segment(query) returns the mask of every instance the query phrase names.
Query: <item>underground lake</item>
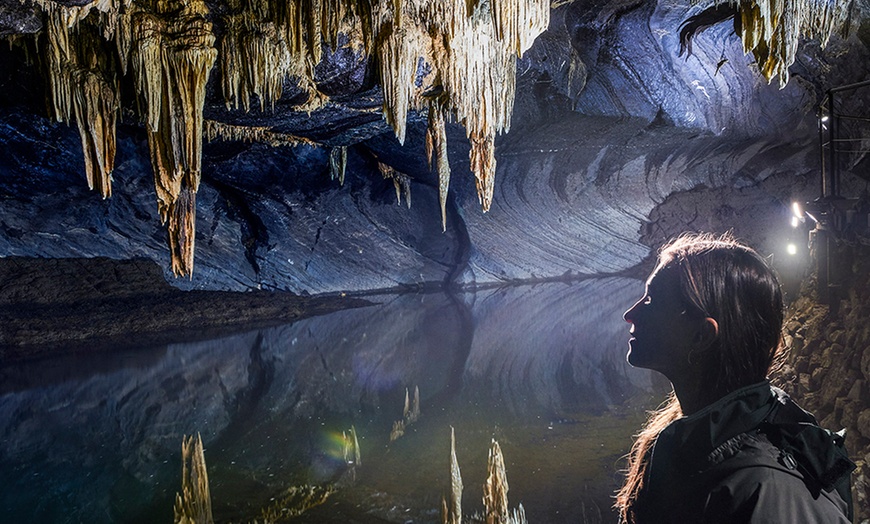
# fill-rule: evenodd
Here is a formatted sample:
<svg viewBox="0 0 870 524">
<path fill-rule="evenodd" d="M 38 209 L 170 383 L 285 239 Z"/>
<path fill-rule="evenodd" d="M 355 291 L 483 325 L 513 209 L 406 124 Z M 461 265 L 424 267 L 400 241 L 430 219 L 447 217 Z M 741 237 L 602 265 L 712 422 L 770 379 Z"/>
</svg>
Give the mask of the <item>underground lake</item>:
<svg viewBox="0 0 870 524">
<path fill-rule="evenodd" d="M 202 438 L 215 522 L 244 522 L 300 514 L 293 522 L 440 522 L 441 501 L 450 491 L 451 427 L 463 482 L 462 511 L 468 517 L 483 510 L 482 493 L 491 442 L 497 440 L 503 453 L 511 508 L 522 505 L 529 522 L 616 522 L 611 500 L 633 435 L 667 389 L 648 372 L 630 368 L 625 361 L 629 326 L 620 317 L 642 292 L 642 282 L 633 278 L 611 277 L 578 281 L 497 288 L 465 293 L 425 293 L 368 296 L 371 305 L 307 318 L 282 326 L 244 330 L 218 339 L 64 357 L 5 365 L 0 370 L 0 505 L 6 522 L 172 522 L 175 497 L 181 489 L 183 438 L 198 434 Z"/>
</svg>

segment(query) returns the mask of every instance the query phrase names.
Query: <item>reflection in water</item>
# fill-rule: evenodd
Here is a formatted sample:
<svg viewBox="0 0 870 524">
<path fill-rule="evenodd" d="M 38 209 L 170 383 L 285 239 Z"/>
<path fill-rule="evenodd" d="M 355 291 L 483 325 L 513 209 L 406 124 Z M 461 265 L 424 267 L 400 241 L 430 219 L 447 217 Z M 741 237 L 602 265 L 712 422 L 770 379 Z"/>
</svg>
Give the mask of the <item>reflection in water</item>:
<svg viewBox="0 0 870 524">
<path fill-rule="evenodd" d="M 210 341 L 156 348 L 151 352 L 81 357 L 54 365 L 45 362 L 3 368 L 0 377 L 0 505 L 13 522 L 170 522 L 180 476 L 179 444 L 183 435 L 201 433 L 206 450 L 215 521 L 242 521 L 253 518 L 291 486 L 328 485 L 337 487 L 326 503 L 305 513 L 305 522 L 438 522 L 442 497 L 450 491 L 450 429 L 453 425 L 465 484 L 463 510 L 469 514 L 481 510 L 482 486 L 486 476 L 486 452 L 495 437 L 504 451 L 512 505 L 522 504 L 530 522 L 613 522 L 610 497 L 618 482 L 618 465 L 653 398 L 650 375 L 625 365 L 627 327 L 620 315 L 635 299 L 642 285 L 633 279 L 608 278 L 581 282 L 498 289 L 453 297 L 435 293 L 374 298 L 382 303 Z M 393 423 L 403 418 L 405 391 L 419 387 L 420 417 L 394 442 L 389 441 Z M 365 465 L 348 468 L 345 445 L 352 427 Z"/>
</svg>

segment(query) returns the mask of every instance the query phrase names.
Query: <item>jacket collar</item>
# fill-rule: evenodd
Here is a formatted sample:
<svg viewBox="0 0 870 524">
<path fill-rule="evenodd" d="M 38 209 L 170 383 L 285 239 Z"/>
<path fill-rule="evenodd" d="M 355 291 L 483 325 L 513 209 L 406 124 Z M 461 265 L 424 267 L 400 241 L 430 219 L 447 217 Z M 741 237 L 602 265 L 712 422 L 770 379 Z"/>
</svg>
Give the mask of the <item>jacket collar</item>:
<svg viewBox="0 0 870 524">
<path fill-rule="evenodd" d="M 734 391 L 690 416 L 680 418 L 665 428 L 659 436 L 656 445 L 657 449 L 660 444 L 669 449 L 679 449 L 687 464 L 698 464 L 710 453 L 729 439 L 758 427 L 776 407 L 775 389 L 766 380 Z"/>
</svg>

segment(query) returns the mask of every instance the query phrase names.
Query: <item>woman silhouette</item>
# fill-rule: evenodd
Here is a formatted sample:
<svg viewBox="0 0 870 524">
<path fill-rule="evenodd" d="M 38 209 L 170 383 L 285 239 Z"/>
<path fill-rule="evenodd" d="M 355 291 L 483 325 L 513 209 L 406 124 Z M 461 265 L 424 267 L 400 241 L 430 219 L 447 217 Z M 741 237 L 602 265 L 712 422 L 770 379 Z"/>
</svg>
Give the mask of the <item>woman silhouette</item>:
<svg viewBox="0 0 870 524">
<path fill-rule="evenodd" d="M 631 365 L 658 371 L 670 380 L 673 390 L 664 404 L 651 415 L 629 452 L 626 481 L 618 493 L 616 505 L 624 524 L 716 522 L 815 523 L 852 522 L 851 473 L 855 466 L 844 451 L 842 435 L 819 428 L 814 417 L 797 406 L 783 391 L 771 386 L 767 379 L 782 349 L 783 300 L 777 277 L 757 252 L 730 237 L 701 234 L 681 236 L 661 249 L 657 266 L 647 281 L 645 295 L 623 315 L 631 325 L 628 360 Z"/>
</svg>

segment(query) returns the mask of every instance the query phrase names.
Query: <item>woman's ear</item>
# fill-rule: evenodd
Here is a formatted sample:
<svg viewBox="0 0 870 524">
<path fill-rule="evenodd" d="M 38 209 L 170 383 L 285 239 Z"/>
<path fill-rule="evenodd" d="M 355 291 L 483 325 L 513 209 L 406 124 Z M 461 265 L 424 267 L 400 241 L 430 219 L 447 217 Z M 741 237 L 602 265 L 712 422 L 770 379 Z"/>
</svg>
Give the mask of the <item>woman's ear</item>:
<svg viewBox="0 0 870 524">
<path fill-rule="evenodd" d="M 702 322 L 703 322 L 698 334 L 699 340 L 699 344 L 705 349 L 711 346 L 716 340 L 718 338 L 719 330 L 718 322 L 713 317 L 705 317 Z"/>
</svg>

